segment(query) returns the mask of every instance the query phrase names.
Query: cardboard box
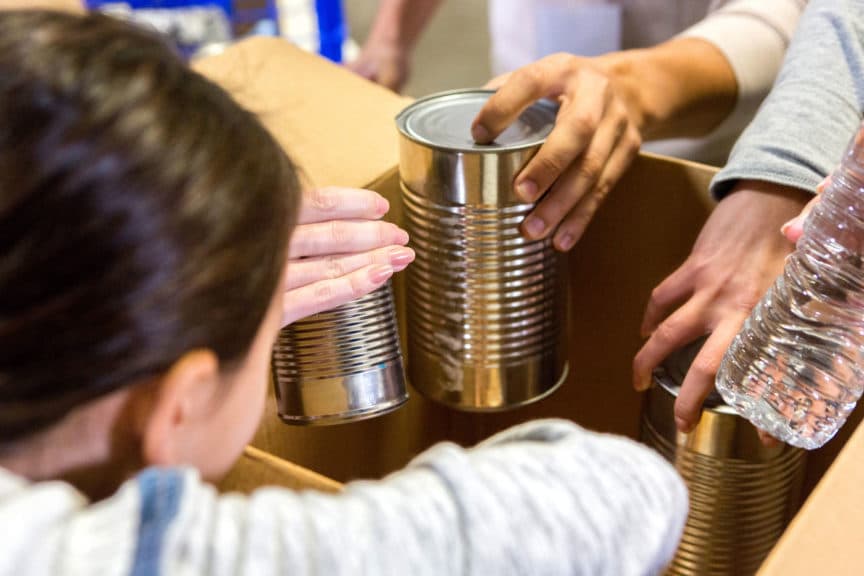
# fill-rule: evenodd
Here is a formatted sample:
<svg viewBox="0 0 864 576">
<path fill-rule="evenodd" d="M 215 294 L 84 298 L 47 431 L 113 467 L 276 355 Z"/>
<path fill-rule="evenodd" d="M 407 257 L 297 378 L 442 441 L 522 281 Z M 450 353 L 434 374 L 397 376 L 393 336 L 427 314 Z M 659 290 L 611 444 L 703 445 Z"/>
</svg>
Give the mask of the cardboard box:
<svg viewBox="0 0 864 576">
<path fill-rule="evenodd" d="M 247 492 L 263 484 L 338 492 L 342 481 L 360 477 L 379 477 L 404 465 L 415 454 L 442 438 L 471 444 L 513 423 L 547 415 L 570 418 L 588 427 L 636 437 L 642 400 L 630 387 L 631 359 L 641 343 L 638 327 L 650 290 L 685 258 L 713 204 L 705 192 L 714 170 L 700 165 L 643 154 L 617 186 L 570 258 L 574 308 L 569 379 L 556 394 L 531 406 L 509 413 L 484 415 L 453 412 L 424 400 L 415 392 L 406 407 L 379 419 L 325 428 L 297 428 L 284 425 L 276 415 L 272 392 L 259 433 L 220 488 Z M 388 197 L 393 207 L 390 218 L 400 223 L 396 130 L 392 119 L 408 101 L 276 39 L 250 39 L 231 48 L 226 53 L 197 62 L 197 69 L 224 85 L 241 103 L 258 113 L 303 170 L 310 184 L 369 187 Z M 861 572 L 855 557 L 860 554 L 858 527 L 864 520 L 864 429 L 859 429 L 829 470 L 764 565 L 761 574 L 849 574 Z M 809 459 L 808 484 L 813 486 L 860 421 L 860 408 L 838 438 Z M 35 7 L 78 10 L 80 0 L 0 0 L 0 9 Z M 397 305 L 404 310 L 401 281 L 396 278 Z"/>
<path fill-rule="evenodd" d="M 571 257 L 574 314 L 570 378 L 555 395 L 518 411 L 496 414 L 463 414 L 443 408 L 414 393 L 406 408 L 378 419 L 327 428 L 297 428 L 284 425 L 275 415 L 275 399 L 270 397 L 267 414 L 253 445 L 342 481 L 360 477 L 379 477 L 404 465 L 415 454 L 442 438 L 470 445 L 507 426 L 533 417 L 556 416 L 571 418 L 592 428 L 636 436 L 642 399 L 630 387 L 630 362 L 640 344 L 638 325 L 650 290 L 685 257 L 713 203 L 705 191 L 713 171 L 700 165 L 646 156 L 639 159 L 608 203 Z M 196 63 L 196 68 L 229 88 L 241 103 L 258 113 L 315 185 L 363 186 L 377 190 L 391 201 L 391 220 L 401 222 L 397 159 L 397 134 L 393 118 L 409 101 L 364 81 L 316 57 L 299 51 L 276 39 L 255 39 L 240 43 L 225 54 Z M 401 321 L 405 319 L 401 280 L 397 275 L 396 290 Z M 661 181 L 664 189 L 644 189 L 645 181 Z"/>
<path fill-rule="evenodd" d="M 588 427 L 636 437 L 642 399 L 630 387 L 630 361 L 641 343 L 638 327 L 650 290 L 685 258 L 713 204 L 705 192 L 713 172 L 712 168 L 643 154 L 612 193 L 570 258 L 574 307 L 569 379 L 556 394 L 531 406 L 509 413 L 484 415 L 453 412 L 424 400 L 416 392 L 405 408 L 379 419 L 327 428 L 293 428 L 277 419 L 272 393 L 259 433 L 219 488 L 247 492 L 262 485 L 279 485 L 294 489 L 341 490 L 340 480 L 381 476 L 404 465 L 415 454 L 442 438 L 471 444 L 513 423 L 547 415 L 570 418 Z M 240 43 L 223 54 L 196 63 L 198 69 L 221 83 L 243 104 L 257 112 L 301 167 L 311 185 L 368 186 L 389 198 L 393 207 L 390 218 L 401 223 L 394 116 L 408 101 L 357 78 L 335 66 L 274 39 L 256 39 Z M 826 447 L 809 455 L 807 487 L 818 485 L 762 567 L 759 574 L 860 574 L 859 526 L 864 520 L 864 428 L 857 426 L 864 410 L 860 406 L 840 434 Z M 46 8 L 80 10 L 80 0 L 0 0 L 0 8 Z M 396 279 L 397 304 L 404 314 L 401 280 Z"/>
<path fill-rule="evenodd" d="M 279 486 L 294 490 L 315 490 L 327 492 L 338 492 L 342 490 L 342 484 L 312 471 L 274 456 L 264 451 L 247 445 L 240 459 L 218 485 L 222 492 L 239 492 L 247 494 L 262 486 Z"/>
<path fill-rule="evenodd" d="M 637 436 L 642 399 L 630 386 L 631 359 L 641 344 L 638 328 L 651 289 L 684 260 L 713 205 L 705 190 L 715 170 L 705 166 L 642 154 L 611 195 L 570 257 L 574 306 L 569 379 L 553 396 L 519 411 L 497 414 L 460 414 L 430 403 L 414 392 L 407 407 L 379 419 L 325 428 L 295 428 L 284 425 L 276 416 L 273 397 L 253 445 L 279 458 L 285 458 L 342 481 L 360 477 L 380 477 L 404 464 L 415 454 L 441 438 L 471 444 L 509 425 L 531 418 L 550 416 L 568 417 L 590 428 Z M 198 69 L 224 83 L 244 105 L 259 113 L 315 185 L 369 186 L 387 196 L 394 208 L 390 218 L 400 223 L 396 130 L 392 119 L 407 101 L 277 40 L 256 39 L 239 44 L 225 54 L 197 63 Z M 864 520 L 864 497 L 857 495 L 864 476 L 864 430 L 858 430 L 807 502 L 765 564 L 760 574 L 841 574 L 861 571 L 855 561 L 858 524 Z M 813 487 L 854 430 L 862 414 L 859 409 L 839 436 L 824 449 L 810 454 L 807 485 Z M 320 486 L 321 477 L 266 457 L 267 471 L 286 475 L 287 486 Z M 261 452 L 249 450 L 239 468 L 261 467 Z M 238 470 L 233 481 L 253 473 L 251 484 L 270 482 L 270 475 Z M 397 280 L 397 301 L 404 321 L 404 300 Z M 325 482 L 325 489 L 338 489 L 338 484 Z"/>
</svg>

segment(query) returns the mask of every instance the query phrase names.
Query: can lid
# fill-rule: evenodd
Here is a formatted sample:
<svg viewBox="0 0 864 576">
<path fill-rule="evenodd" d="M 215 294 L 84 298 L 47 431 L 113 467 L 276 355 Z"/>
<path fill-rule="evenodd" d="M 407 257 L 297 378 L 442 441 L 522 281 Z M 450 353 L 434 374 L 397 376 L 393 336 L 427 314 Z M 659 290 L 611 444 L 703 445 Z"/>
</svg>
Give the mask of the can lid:
<svg viewBox="0 0 864 576">
<path fill-rule="evenodd" d="M 553 129 L 558 106 L 549 100 L 540 100 L 529 106 L 492 144 L 476 144 L 471 135 L 471 123 L 494 90 L 469 89 L 438 93 L 419 100 L 405 108 L 396 118 L 398 128 L 406 137 L 432 147 L 450 151 L 491 153 L 528 148 L 540 145 Z"/>
<path fill-rule="evenodd" d="M 707 339 L 707 335 L 670 354 L 653 372 L 653 379 L 655 383 L 663 388 L 673 396 L 677 398 L 686 375 L 693 361 Z M 734 410 L 725 403 L 722 397 L 715 388 L 705 399 L 703 406 L 716 412 L 729 413 L 735 414 Z"/>
</svg>

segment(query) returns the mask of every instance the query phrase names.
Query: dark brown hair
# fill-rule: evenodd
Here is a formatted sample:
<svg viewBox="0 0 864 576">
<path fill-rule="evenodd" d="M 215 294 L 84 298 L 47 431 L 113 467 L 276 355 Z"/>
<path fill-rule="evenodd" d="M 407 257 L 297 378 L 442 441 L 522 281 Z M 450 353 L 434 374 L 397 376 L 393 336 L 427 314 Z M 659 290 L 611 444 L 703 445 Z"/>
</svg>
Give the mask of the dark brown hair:
<svg viewBox="0 0 864 576">
<path fill-rule="evenodd" d="M 152 34 L 104 16 L 29 11 L 0 13 L 0 444 L 26 436 L 54 422 L 82 403 L 167 370 L 186 351 L 203 347 L 215 351 L 224 367 L 243 359 L 256 334 L 281 276 L 289 233 L 294 224 L 299 191 L 296 175 L 286 155 L 259 121 L 214 84 L 189 69 L 162 40 Z"/>
</svg>

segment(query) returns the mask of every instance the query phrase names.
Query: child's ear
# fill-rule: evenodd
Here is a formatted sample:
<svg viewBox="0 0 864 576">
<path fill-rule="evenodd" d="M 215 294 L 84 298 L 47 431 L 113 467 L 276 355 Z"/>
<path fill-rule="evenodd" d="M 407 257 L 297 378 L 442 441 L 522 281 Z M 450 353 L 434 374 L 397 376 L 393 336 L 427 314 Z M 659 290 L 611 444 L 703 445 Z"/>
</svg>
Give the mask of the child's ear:
<svg viewBox="0 0 864 576">
<path fill-rule="evenodd" d="M 213 406 L 213 400 L 220 386 L 218 358 L 211 350 L 194 350 L 183 355 L 156 384 L 149 413 L 143 417 L 141 433 L 142 451 L 145 466 L 174 466 L 190 464 L 188 447 L 196 443 L 195 437 L 202 419 L 206 419 Z"/>
</svg>

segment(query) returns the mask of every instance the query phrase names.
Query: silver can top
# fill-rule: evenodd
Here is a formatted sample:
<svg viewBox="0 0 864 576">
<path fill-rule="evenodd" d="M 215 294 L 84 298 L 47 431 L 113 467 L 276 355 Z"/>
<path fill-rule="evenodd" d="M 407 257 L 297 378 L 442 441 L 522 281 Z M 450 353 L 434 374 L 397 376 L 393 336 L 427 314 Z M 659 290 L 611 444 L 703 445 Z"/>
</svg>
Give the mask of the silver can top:
<svg viewBox="0 0 864 576">
<path fill-rule="evenodd" d="M 449 151 L 491 153 L 516 150 L 538 146 L 544 141 L 553 128 L 558 107 L 551 101 L 541 100 L 531 105 L 491 144 L 476 144 L 471 135 L 471 123 L 494 91 L 478 89 L 468 89 L 440 93 L 418 100 L 406 108 L 396 117 L 397 126 L 403 135 L 424 145 Z"/>
<path fill-rule="evenodd" d="M 704 336 L 673 352 L 654 370 L 653 375 L 654 382 L 663 388 L 676 399 L 679 394 L 686 375 L 692 363 L 706 341 L 708 337 Z M 735 414 L 734 410 L 726 404 L 715 388 L 709 393 L 703 404 L 706 409 L 711 409 L 716 412 L 727 414 Z"/>
</svg>

